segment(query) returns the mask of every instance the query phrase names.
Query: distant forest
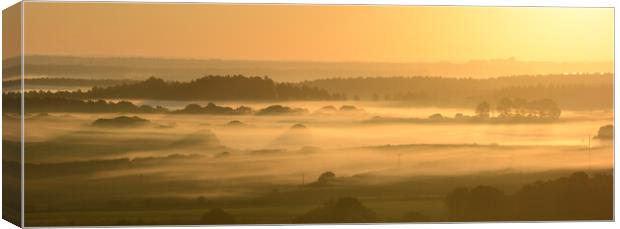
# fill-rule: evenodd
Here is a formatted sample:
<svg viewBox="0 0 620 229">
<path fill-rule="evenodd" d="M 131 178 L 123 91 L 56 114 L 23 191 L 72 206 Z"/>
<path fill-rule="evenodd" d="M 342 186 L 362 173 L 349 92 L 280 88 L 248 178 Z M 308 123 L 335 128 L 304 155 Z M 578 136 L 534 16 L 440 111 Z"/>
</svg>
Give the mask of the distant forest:
<svg viewBox="0 0 620 229">
<path fill-rule="evenodd" d="M 482 101 L 487 101 L 495 103 L 504 98 L 523 99 L 529 100 L 548 99 L 555 100 L 562 109 L 608 109 L 613 107 L 613 73 L 577 75 L 510 76 L 484 79 L 431 77 L 388 77 L 330 78 L 303 82 L 304 85 L 322 88 L 328 91 L 347 95 L 349 99 L 358 100 L 391 101 L 401 102 L 411 105 L 463 107 L 471 107 Z"/>
<path fill-rule="evenodd" d="M 105 87 L 97 86 L 87 91 L 62 91 L 54 92 L 44 91 L 28 92 L 26 97 L 57 97 L 77 99 L 145 99 L 168 100 L 335 100 L 344 99 L 344 95 L 332 93 L 320 88 L 304 85 L 288 83 L 277 83 L 267 77 L 248 77 L 237 75 L 235 76 L 207 76 L 187 82 L 165 81 L 159 78 L 151 77 L 144 81 L 140 81 L 131 83 L 125 83 L 118 85 Z"/>
<path fill-rule="evenodd" d="M 306 81 L 299 83 L 286 83 L 276 82 L 267 77 L 249 77 L 240 75 L 230 76 L 207 76 L 186 82 L 168 81 L 153 77 L 143 81 L 67 79 L 29 79 L 26 83 L 54 86 L 61 88 L 64 86 L 97 85 L 86 91 L 28 91 L 26 97 L 54 97 L 89 100 L 106 99 L 193 100 L 232 101 L 248 100 L 276 101 L 297 100 L 348 100 L 381 101 L 411 106 L 473 107 L 481 101 L 496 103 L 504 98 L 532 100 L 549 99 L 555 101 L 561 109 L 609 109 L 613 107 L 613 73 L 583 75 L 579 74 L 571 75 L 512 76 L 483 79 L 435 77 L 377 77 L 335 78 Z M 15 81 L 5 82 L 6 85 Z"/>
</svg>

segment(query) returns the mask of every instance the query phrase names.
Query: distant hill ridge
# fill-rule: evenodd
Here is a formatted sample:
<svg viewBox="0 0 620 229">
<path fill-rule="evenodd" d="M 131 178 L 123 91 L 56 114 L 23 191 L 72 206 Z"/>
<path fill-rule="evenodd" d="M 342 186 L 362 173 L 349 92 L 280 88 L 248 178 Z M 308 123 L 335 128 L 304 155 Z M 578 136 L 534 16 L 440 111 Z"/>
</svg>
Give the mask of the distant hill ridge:
<svg viewBox="0 0 620 229">
<path fill-rule="evenodd" d="M 322 78 L 370 76 L 409 76 L 413 75 L 432 76 L 486 78 L 507 75 L 528 75 L 581 72 L 614 72 L 613 62 L 554 62 L 517 60 L 513 58 L 486 60 L 475 60 L 460 62 L 418 62 L 400 63 L 378 62 L 345 62 L 287 61 L 253 60 L 187 59 L 124 57 L 83 57 L 61 56 L 27 55 L 25 61 L 26 77 L 47 77 L 137 79 L 144 79 L 149 76 L 157 76 L 167 80 L 187 81 L 201 75 L 248 75 L 269 76 L 277 82 L 297 82 Z M 20 68 L 17 61 L 13 59 L 4 59 L 3 76 L 18 75 Z"/>
</svg>

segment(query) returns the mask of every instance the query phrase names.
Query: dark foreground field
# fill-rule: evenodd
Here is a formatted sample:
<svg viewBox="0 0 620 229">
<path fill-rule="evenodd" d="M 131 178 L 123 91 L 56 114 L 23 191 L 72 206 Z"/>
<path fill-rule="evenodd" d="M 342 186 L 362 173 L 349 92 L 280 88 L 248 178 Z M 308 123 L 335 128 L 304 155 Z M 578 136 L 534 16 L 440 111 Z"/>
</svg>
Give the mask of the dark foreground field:
<svg viewBox="0 0 620 229">
<path fill-rule="evenodd" d="M 583 177 L 584 173 L 571 173 L 567 171 L 523 174 L 515 173 L 460 176 L 415 177 L 384 182 L 394 178 L 366 176 L 338 178 L 323 183 L 317 182 L 305 185 L 285 185 L 251 184 L 247 188 L 261 190 L 259 194 L 247 197 L 212 198 L 203 196 L 185 197 L 143 197 L 142 191 L 173 186 L 183 186 L 183 182 L 156 182 L 156 177 L 94 182 L 90 184 L 68 185 L 63 192 L 74 197 L 57 197 L 53 199 L 63 204 L 38 205 L 34 203 L 35 195 L 27 203 L 26 221 L 28 226 L 75 225 L 139 225 L 143 224 L 182 225 L 221 223 L 260 224 L 319 223 L 372 223 L 395 222 L 464 221 L 549 220 L 611 220 L 613 211 L 612 179 L 609 171 L 596 171 L 597 176 Z M 224 211 L 225 216 L 210 218 L 208 213 L 215 209 Z M 220 221 L 226 216 L 231 217 L 233 221 Z M 187 183 L 187 188 L 198 185 Z"/>
</svg>

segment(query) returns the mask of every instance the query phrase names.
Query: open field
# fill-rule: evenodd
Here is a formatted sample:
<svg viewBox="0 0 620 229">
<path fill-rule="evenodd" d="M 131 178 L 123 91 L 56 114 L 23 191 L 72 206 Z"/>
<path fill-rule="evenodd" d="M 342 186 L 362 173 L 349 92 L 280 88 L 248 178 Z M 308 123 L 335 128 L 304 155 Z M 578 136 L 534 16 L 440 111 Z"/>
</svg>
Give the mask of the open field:
<svg viewBox="0 0 620 229">
<path fill-rule="evenodd" d="M 596 134 L 599 127 L 612 122 L 613 113 L 602 111 L 565 112 L 565 122 L 522 124 L 364 123 L 368 118 L 388 114 L 395 117 L 411 117 L 410 113 L 424 114 L 461 112 L 467 114 L 467 109 L 422 108 L 414 110 L 369 103 L 358 103 L 359 112 L 320 113 L 321 102 L 291 102 L 284 105 L 307 108 L 308 113 L 291 115 L 247 116 L 160 114 L 107 114 L 65 113 L 33 114 L 27 117 L 26 136 L 26 225 L 117 225 L 140 224 L 201 224 L 201 216 L 211 208 L 221 208 L 236 218 L 236 223 L 259 224 L 278 224 L 298 222 L 298 217 L 332 199 L 355 197 L 376 214 L 375 222 L 430 221 L 450 221 L 445 196 L 457 187 L 492 186 L 508 194 L 516 193 L 525 185 L 540 180 L 551 180 L 567 176 L 576 171 L 585 171 L 591 174 L 609 174 L 613 166 L 613 147 L 608 141 L 594 139 L 588 144 L 588 137 Z M 145 125 L 100 127 L 93 124 L 95 119 L 116 117 L 120 115 L 137 116 L 149 121 Z M 329 183 L 322 183 L 318 178 L 329 170 L 336 175 Z M 4 145 L 16 144 L 5 140 Z M 267 104 L 252 104 L 257 107 Z M 346 104 L 332 104 L 336 107 Z"/>
</svg>

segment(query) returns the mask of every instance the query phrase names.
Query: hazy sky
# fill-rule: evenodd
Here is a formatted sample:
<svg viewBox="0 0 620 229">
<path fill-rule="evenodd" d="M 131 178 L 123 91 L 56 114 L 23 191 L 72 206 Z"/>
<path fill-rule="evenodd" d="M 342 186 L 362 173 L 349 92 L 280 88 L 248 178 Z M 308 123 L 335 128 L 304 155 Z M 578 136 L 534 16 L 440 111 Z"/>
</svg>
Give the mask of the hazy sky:
<svg viewBox="0 0 620 229">
<path fill-rule="evenodd" d="M 474 59 L 492 59 L 512 57 L 522 60 L 565 61 L 613 61 L 613 8 L 541 8 L 453 7 L 356 6 L 264 5 L 163 4 L 81 3 L 60 4 L 27 2 L 25 10 L 25 54 L 41 54 L 87 56 L 127 56 L 184 58 L 203 59 L 207 58 L 269 60 L 356 61 L 408 62 L 421 61 L 464 61 Z"/>
</svg>

